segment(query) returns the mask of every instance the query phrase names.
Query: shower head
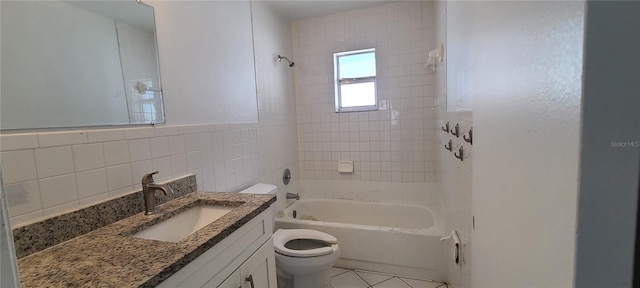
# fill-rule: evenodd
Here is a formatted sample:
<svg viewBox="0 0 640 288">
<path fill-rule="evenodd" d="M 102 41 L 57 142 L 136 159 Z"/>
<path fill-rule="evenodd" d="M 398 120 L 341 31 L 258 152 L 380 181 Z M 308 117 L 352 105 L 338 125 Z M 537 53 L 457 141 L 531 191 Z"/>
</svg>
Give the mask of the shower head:
<svg viewBox="0 0 640 288">
<path fill-rule="evenodd" d="M 291 61 L 291 60 L 284 56 L 278 55 L 277 58 L 278 61 L 281 62 L 283 58 L 285 60 L 290 64 L 287 66 L 291 67 L 294 67 L 295 66 L 295 62 Z"/>
</svg>

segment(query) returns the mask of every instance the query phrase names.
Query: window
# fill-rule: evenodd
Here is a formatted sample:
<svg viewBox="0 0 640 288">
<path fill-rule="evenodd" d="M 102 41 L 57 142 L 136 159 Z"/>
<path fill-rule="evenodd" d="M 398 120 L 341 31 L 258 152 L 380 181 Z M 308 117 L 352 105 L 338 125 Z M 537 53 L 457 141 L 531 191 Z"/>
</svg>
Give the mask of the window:
<svg viewBox="0 0 640 288">
<path fill-rule="evenodd" d="M 377 110 L 376 79 L 376 70 L 375 49 L 367 49 L 365 50 L 351 51 L 338 53 L 334 53 L 334 66 L 335 86 L 336 112 L 343 112 L 364 111 Z"/>
</svg>

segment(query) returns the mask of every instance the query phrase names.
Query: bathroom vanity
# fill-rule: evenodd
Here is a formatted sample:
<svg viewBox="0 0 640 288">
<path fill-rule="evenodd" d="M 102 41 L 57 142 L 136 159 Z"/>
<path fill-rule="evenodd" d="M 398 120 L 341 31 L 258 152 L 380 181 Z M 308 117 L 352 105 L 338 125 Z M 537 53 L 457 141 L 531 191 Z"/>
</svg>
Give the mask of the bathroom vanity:
<svg viewBox="0 0 640 288">
<path fill-rule="evenodd" d="M 114 287 L 276 287 L 276 275 L 273 245 L 271 239 L 273 229 L 271 205 L 276 200 L 274 195 L 257 195 L 233 193 L 195 192 L 158 206 L 160 213 L 152 215 L 137 214 L 22 258 L 18 260 L 22 287 L 59 287 L 68 286 Z M 227 213 L 182 239 L 174 242 L 144 239 L 133 236 L 140 232 L 189 210 L 203 205 L 233 207 Z"/>
<path fill-rule="evenodd" d="M 245 287 L 250 288 L 255 287 L 276 288 L 275 262 L 273 242 L 271 238 L 272 232 L 272 209 L 270 208 L 261 213 L 210 249 L 161 283 L 156 287 L 225 287 L 232 288 Z"/>
</svg>

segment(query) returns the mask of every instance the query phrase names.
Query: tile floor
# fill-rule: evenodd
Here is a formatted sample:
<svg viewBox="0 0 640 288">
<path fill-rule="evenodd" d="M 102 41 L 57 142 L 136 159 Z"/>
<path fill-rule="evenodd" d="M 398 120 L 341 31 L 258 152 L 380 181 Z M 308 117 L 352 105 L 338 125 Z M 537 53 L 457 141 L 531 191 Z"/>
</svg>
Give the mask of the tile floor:
<svg viewBox="0 0 640 288">
<path fill-rule="evenodd" d="M 378 288 L 445 288 L 448 286 L 444 283 L 407 278 L 373 272 L 358 270 L 352 270 L 335 267 L 331 267 L 330 273 L 332 282 L 334 288 L 365 288 L 369 287 Z"/>
</svg>

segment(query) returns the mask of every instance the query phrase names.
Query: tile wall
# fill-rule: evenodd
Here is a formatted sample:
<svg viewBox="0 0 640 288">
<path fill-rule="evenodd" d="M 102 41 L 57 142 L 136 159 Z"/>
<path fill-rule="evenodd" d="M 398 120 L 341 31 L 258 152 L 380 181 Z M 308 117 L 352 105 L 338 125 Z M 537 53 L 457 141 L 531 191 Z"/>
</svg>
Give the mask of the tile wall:
<svg viewBox="0 0 640 288">
<path fill-rule="evenodd" d="M 4 187 L 7 194 L 12 225 L 14 226 L 93 204 L 139 190 L 141 177 L 145 174 L 156 170 L 160 172 L 155 178 L 158 183 L 189 174 L 196 174 L 198 187 L 203 191 L 235 191 L 260 181 L 279 184 L 280 169 L 291 168 L 295 177 L 297 157 L 287 152 L 296 148 L 295 138 L 285 136 L 286 127 L 268 126 L 257 124 L 235 124 L 231 125 L 202 125 L 132 128 L 15 134 L 1 136 L 0 143 Z M 285 139 L 290 141 L 278 141 L 274 139 Z"/>
<path fill-rule="evenodd" d="M 295 69 L 295 90 L 301 177 L 305 179 L 318 179 L 400 182 L 435 182 L 436 148 L 435 74 L 424 68 L 428 55 L 426 51 L 435 47 L 436 37 L 434 3 L 430 1 L 405 1 L 364 9 L 292 22 Z M 367 48 L 376 48 L 379 110 L 368 112 L 336 113 L 334 103 L 333 68 L 333 53 Z M 351 174 L 341 174 L 337 172 L 337 160 L 354 160 L 355 171 Z"/>
</svg>

